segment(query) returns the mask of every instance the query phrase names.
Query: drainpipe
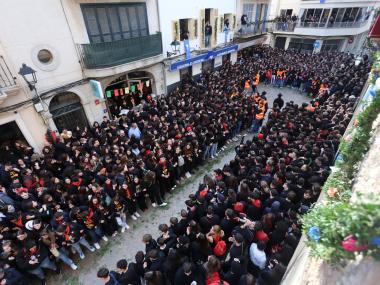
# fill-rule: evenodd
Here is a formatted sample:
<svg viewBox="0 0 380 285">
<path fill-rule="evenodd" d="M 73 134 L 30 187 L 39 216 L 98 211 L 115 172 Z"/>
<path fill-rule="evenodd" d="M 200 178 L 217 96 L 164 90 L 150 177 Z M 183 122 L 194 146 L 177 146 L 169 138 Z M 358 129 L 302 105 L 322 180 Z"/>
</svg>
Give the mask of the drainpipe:
<svg viewBox="0 0 380 285">
<path fill-rule="evenodd" d="M 167 95 L 167 86 L 166 81 L 167 83 L 166 76 L 166 67 L 164 62 L 163 61 L 159 62 L 161 63 L 163 75 L 164 91 L 164 97 L 168 96 Z"/>
<path fill-rule="evenodd" d="M 164 96 L 168 95 L 167 94 L 166 73 L 166 67 L 164 62 L 163 61 L 159 62 L 161 63 L 163 79 L 164 89 Z M 162 36 L 161 25 L 160 19 L 159 4 L 159 0 L 155 0 L 156 5 L 156 9 L 158 22 L 158 28 Z M 163 44 L 162 41 L 161 44 Z M 159 95 L 158 93 L 157 95 Z M 157 85 L 157 82 L 156 83 Z"/>
<path fill-rule="evenodd" d="M 160 33 L 161 31 L 161 25 L 160 20 L 159 5 L 159 0 L 154 1 L 156 2 L 156 8 L 158 23 L 158 27 Z"/>
</svg>

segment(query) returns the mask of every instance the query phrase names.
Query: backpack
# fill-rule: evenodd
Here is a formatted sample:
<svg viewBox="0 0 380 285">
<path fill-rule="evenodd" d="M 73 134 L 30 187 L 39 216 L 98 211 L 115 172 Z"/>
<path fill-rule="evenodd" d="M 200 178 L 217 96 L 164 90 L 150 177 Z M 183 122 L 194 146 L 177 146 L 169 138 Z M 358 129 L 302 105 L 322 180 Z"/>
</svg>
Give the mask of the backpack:
<svg viewBox="0 0 380 285">
<path fill-rule="evenodd" d="M 237 202 L 236 204 L 235 202 L 234 209 L 235 211 L 239 213 L 243 212 L 244 210 L 244 204 L 241 202 Z"/>
<path fill-rule="evenodd" d="M 222 240 L 220 240 L 220 242 L 219 240 L 214 248 L 214 254 L 219 257 L 224 256 L 226 252 L 227 246 L 226 247 L 226 242 Z"/>
<path fill-rule="evenodd" d="M 111 271 L 109 274 L 113 282 L 113 285 L 121 285 L 121 284 L 117 279 L 116 275 L 114 274 L 116 273 Z"/>
</svg>

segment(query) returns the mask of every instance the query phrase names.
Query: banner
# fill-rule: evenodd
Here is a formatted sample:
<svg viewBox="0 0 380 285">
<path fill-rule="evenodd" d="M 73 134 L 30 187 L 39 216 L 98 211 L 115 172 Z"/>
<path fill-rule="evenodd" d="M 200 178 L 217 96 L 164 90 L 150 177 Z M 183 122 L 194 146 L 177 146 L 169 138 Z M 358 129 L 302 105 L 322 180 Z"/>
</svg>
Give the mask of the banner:
<svg viewBox="0 0 380 285">
<path fill-rule="evenodd" d="M 186 55 L 186 59 L 190 59 L 191 57 L 190 48 L 190 44 L 188 39 L 185 39 L 184 42 L 184 47 Z"/>
<path fill-rule="evenodd" d="M 104 95 L 101 84 L 99 81 L 93 80 L 89 80 L 90 85 L 93 92 L 93 95 L 98 98 L 103 99 L 104 99 Z"/>
<path fill-rule="evenodd" d="M 187 59 L 174 62 L 170 64 L 169 69 L 171 71 L 173 71 L 185 68 L 211 59 L 231 53 L 238 50 L 238 45 L 234 45 L 226 47 L 217 50 L 209 51 L 206 53 Z"/>
</svg>

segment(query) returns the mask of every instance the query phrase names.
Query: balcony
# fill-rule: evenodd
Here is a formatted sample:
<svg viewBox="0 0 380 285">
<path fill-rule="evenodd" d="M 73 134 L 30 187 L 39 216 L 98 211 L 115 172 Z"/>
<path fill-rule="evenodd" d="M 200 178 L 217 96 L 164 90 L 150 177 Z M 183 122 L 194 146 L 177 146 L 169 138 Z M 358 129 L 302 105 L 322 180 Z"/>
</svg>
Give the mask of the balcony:
<svg viewBox="0 0 380 285">
<path fill-rule="evenodd" d="M 358 22 L 343 22 L 325 23 L 321 23 L 305 22 L 301 22 L 297 23 L 296 27 L 299 28 L 328 28 L 326 29 L 332 28 L 330 29 L 337 28 L 359 28 L 366 25 L 369 22 L 367 21 L 362 21 Z"/>
<path fill-rule="evenodd" d="M 162 54 L 162 40 L 161 33 L 156 33 L 156 34 L 140 37 L 133 38 L 111 42 L 98 43 L 82 44 L 78 45 L 78 49 L 85 69 L 100 69 L 118 66 L 140 60 L 156 56 Z"/>
<path fill-rule="evenodd" d="M 16 77 L 14 77 L 3 56 L 1 54 L 0 56 L 0 104 L 1 104 L 5 101 L 8 96 L 9 95 L 17 91 L 18 91 L 19 86 L 16 82 Z"/>
<path fill-rule="evenodd" d="M 251 22 L 244 26 L 241 26 L 236 33 L 234 37 L 242 39 L 266 34 L 267 33 L 272 31 L 273 22 L 271 21 L 260 21 L 258 22 Z"/>
<path fill-rule="evenodd" d="M 291 21 L 283 22 L 273 22 L 273 33 L 285 33 L 307 36 L 338 36 L 357 35 L 362 33 L 366 31 L 370 28 L 371 20 L 365 20 L 367 21 L 345 22 L 337 22 L 331 23 L 327 22 L 323 23 L 321 22 L 317 23 L 311 22 L 295 22 Z"/>
<path fill-rule="evenodd" d="M 0 88 L 2 89 L 6 89 L 14 87 L 17 85 L 15 78 L 12 74 L 3 56 L 0 55 Z"/>
</svg>

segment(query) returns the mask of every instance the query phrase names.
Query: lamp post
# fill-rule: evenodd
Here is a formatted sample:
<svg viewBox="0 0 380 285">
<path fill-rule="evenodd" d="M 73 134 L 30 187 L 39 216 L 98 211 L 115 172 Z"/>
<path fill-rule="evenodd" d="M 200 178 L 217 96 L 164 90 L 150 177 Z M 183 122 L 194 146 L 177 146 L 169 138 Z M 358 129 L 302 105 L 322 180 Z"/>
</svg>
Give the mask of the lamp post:
<svg viewBox="0 0 380 285">
<path fill-rule="evenodd" d="M 43 102 L 36 88 L 37 79 L 36 75 L 36 71 L 32 68 L 23 63 L 22 66 L 17 74 L 21 75 L 27 84 L 31 92 L 32 91 L 34 90 L 38 101 L 36 102 L 35 98 L 33 98 L 33 103 L 35 108 L 38 113 L 40 113 L 44 110 L 43 106 Z M 48 126 L 44 116 L 41 114 L 44 124 Z"/>
<path fill-rule="evenodd" d="M 167 57 L 169 57 L 173 55 L 177 55 L 175 54 L 179 53 L 180 42 L 176 40 L 175 40 L 173 41 L 172 41 L 170 45 L 171 45 L 172 51 L 173 52 L 167 52 Z"/>
</svg>

